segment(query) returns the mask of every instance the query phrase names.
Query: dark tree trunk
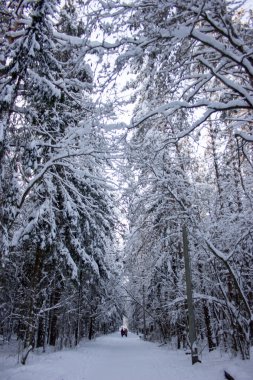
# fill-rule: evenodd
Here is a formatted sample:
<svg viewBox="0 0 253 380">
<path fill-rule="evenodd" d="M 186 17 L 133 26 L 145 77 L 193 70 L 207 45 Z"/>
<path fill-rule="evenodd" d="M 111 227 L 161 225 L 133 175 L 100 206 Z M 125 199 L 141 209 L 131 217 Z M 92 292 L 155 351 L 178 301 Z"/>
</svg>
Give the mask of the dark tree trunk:
<svg viewBox="0 0 253 380">
<path fill-rule="evenodd" d="M 203 307 L 205 323 L 206 324 L 206 328 L 208 344 L 209 352 L 215 349 L 216 347 L 216 346 L 212 338 L 212 328 L 211 324 L 210 315 L 209 309 L 206 303 L 204 303 Z"/>
<path fill-rule="evenodd" d="M 88 339 L 91 340 L 93 335 L 93 317 L 90 317 L 89 322 L 89 328 Z"/>
</svg>

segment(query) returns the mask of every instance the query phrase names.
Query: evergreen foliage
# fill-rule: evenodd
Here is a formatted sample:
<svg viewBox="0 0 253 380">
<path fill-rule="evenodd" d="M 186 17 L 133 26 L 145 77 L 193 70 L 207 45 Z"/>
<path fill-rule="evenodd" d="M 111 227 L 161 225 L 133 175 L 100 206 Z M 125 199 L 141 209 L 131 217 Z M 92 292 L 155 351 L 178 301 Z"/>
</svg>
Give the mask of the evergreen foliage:
<svg viewBox="0 0 253 380">
<path fill-rule="evenodd" d="M 125 313 L 134 331 L 142 331 L 144 338 L 169 342 L 185 350 L 189 345 L 182 230 L 185 225 L 189 233 L 189 246 L 198 344 L 213 350 L 217 347 L 249 359 L 253 334 L 252 189 L 253 42 L 252 13 L 243 8 L 244 1 L 216 0 L 139 0 L 134 2 L 79 0 L 19 0 L 7 1 L 0 5 L 0 184 L 0 252 L 2 266 L 0 270 L 0 332 L 7 341 L 15 333 L 23 346 L 21 360 L 24 365 L 31 348 L 52 345 L 60 348 L 77 344 L 82 337 L 92 338 L 96 332 L 107 332 L 117 329 Z M 114 120 L 130 102 L 135 105 L 127 137 L 115 140 L 112 133 L 106 133 L 99 127 L 106 123 L 109 130 L 121 125 Z M 127 210 L 129 229 L 122 243 L 122 227 L 125 214 L 115 210 L 120 205 L 115 183 L 121 182 L 123 194 L 120 207 Z"/>
</svg>

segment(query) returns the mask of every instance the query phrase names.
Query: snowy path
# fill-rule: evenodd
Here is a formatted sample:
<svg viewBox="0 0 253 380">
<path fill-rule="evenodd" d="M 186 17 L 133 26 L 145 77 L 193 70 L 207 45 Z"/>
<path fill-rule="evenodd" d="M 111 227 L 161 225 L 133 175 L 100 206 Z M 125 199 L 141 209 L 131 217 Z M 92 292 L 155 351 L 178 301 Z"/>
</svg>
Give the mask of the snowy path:
<svg viewBox="0 0 253 380">
<path fill-rule="evenodd" d="M 0 379 L 3 380 L 204 380 L 215 380 L 224 379 L 223 373 L 224 369 L 228 369 L 236 376 L 236 380 L 253 380 L 253 364 L 252 360 L 247 362 L 236 359 L 232 361 L 223 357 L 217 352 L 202 361 L 203 363 L 192 366 L 190 357 L 185 355 L 183 351 L 174 351 L 158 345 L 140 340 L 138 336 L 130 333 L 128 337 L 121 338 L 119 333 L 109 335 L 101 337 L 91 342 L 83 342 L 77 349 L 38 355 L 34 354 L 29 358 L 26 366 L 22 366 L 17 364 L 11 363 L 10 358 L 0 362 Z"/>
</svg>

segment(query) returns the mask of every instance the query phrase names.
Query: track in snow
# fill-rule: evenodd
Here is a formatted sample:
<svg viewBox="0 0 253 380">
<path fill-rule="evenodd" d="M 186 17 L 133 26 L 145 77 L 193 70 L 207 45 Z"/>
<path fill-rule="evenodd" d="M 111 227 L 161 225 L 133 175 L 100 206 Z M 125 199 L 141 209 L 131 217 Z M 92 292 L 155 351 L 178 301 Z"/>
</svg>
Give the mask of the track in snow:
<svg viewBox="0 0 253 380">
<path fill-rule="evenodd" d="M 43 354 L 31 354 L 25 366 L 18 365 L 15 358 L 6 357 L 6 360 L 0 361 L 0 379 L 3 380 L 204 380 L 224 380 L 224 369 L 235 371 L 237 380 L 251 380 L 253 369 L 252 361 L 232 361 L 228 358 L 223 358 L 218 351 L 208 355 L 205 359 L 202 364 L 191 365 L 191 358 L 182 351 L 175 350 L 171 350 L 166 347 L 160 347 L 156 344 L 143 341 L 136 335 L 129 333 L 127 338 L 121 337 L 120 332 L 101 337 L 89 342 L 85 341 L 81 343 L 79 347 L 75 349 Z"/>
</svg>

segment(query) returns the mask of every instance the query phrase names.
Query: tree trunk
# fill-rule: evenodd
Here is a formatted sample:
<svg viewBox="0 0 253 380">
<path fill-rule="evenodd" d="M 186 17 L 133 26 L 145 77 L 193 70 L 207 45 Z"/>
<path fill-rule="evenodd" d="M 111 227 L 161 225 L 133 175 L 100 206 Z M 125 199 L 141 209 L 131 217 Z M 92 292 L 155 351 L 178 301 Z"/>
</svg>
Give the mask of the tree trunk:
<svg viewBox="0 0 253 380">
<path fill-rule="evenodd" d="M 91 340 L 93 335 L 93 317 L 90 317 L 89 320 L 89 328 L 88 339 Z"/>
<path fill-rule="evenodd" d="M 212 329 L 210 317 L 210 314 L 208 306 L 204 300 L 204 303 L 203 308 L 205 323 L 206 327 L 207 337 L 209 352 L 215 349 L 216 347 L 216 346 L 212 338 Z"/>
<path fill-rule="evenodd" d="M 24 365 L 26 364 L 26 361 L 30 352 L 33 348 L 33 346 L 31 345 L 27 347 L 23 352 L 21 359 L 21 364 Z"/>
</svg>

